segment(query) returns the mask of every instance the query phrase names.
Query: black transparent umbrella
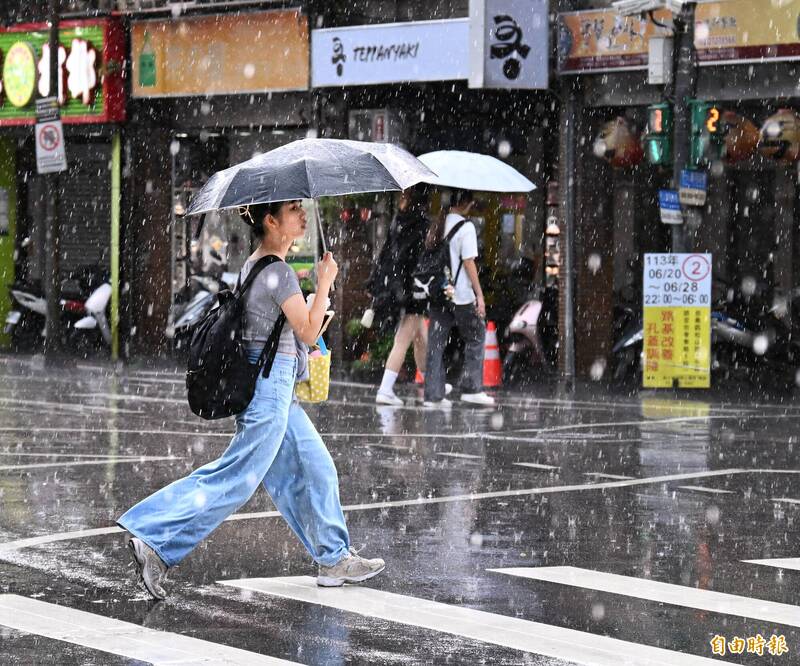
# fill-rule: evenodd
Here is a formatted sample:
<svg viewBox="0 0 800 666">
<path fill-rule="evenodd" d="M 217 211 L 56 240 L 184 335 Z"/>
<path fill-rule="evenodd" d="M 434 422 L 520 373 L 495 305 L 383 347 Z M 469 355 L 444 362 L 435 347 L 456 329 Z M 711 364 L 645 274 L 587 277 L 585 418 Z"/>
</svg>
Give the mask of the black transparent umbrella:
<svg viewBox="0 0 800 666">
<path fill-rule="evenodd" d="M 403 190 L 437 175 L 412 155 L 398 146 L 391 144 L 329 139 L 303 139 L 291 143 L 214 174 L 193 199 L 186 214 L 191 215 L 252 204 L 372 192 L 379 192 Z"/>
</svg>

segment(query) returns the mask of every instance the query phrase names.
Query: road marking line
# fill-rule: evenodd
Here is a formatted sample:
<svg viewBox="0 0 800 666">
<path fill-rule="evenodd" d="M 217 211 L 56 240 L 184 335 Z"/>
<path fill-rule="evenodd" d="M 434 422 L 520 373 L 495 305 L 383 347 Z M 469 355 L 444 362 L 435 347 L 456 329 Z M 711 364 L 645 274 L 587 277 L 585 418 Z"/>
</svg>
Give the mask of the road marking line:
<svg viewBox="0 0 800 666">
<path fill-rule="evenodd" d="M 360 446 L 362 446 L 391 450 L 409 452 L 413 451 L 413 447 L 407 447 L 396 445 L 385 444 L 377 443 L 365 443 Z"/>
<path fill-rule="evenodd" d="M 474 501 L 510 497 L 530 496 L 580 491 L 601 490 L 656 484 L 672 481 L 721 476 L 760 473 L 800 474 L 800 470 L 771 470 L 757 469 L 753 470 L 732 468 L 728 469 L 616 481 L 570 485 L 551 486 L 428 498 L 420 497 L 414 499 L 347 505 L 341 507 L 346 511 L 352 511 L 415 506 L 463 501 Z M 0 554 L 25 548 L 61 541 L 113 533 L 121 531 L 117 526 L 38 536 L 0 543 Z M 278 517 L 280 514 L 276 511 L 231 515 L 225 521 Z"/>
<path fill-rule="evenodd" d="M 662 419 L 651 420 L 621 421 L 612 422 L 584 423 L 549 427 L 545 428 L 534 428 L 516 429 L 508 432 L 513 433 L 550 433 L 606 427 L 627 426 L 644 426 L 667 425 L 675 423 L 684 423 L 702 421 L 708 421 L 712 419 L 726 419 L 739 418 L 732 414 L 731 416 L 704 416 L 674 417 Z"/>
<path fill-rule="evenodd" d="M 800 571 L 800 558 L 775 558 L 772 559 L 743 560 L 743 562 L 751 564 L 766 566 L 783 569 L 796 570 Z"/>
<path fill-rule="evenodd" d="M 472 454 L 461 453 L 451 452 L 437 452 L 436 455 L 438 456 L 458 458 L 467 459 L 483 459 L 483 456 L 476 455 Z"/>
<path fill-rule="evenodd" d="M 558 466 L 536 463 L 524 462 L 516 462 L 512 465 L 519 466 L 529 468 L 545 470 L 557 470 L 561 468 Z"/>
<path fill-rule="evenodd" d="M 800 499 L 789 498 L 785 498 L 781 497 L 783 498 L 772 498 L 772 502 L 776 502 L 794 504 L 800 504 Z"/>
<path fill-rule="evenodd" d="M 123 459 L 141 460 L 142 456 L 135 455 L 97 454 L 54 453 L 11 452 L 7 451 L 0 451 L 0 456 L 19 457 L 62 457 L 99 459 L 103 458 L 112 459 Z"/>
<path fill-rule="evenodd" d="M 35 427 L 36 434 L 45 432 L 68 433 L 93 434 L 113 433 L 124 434 L 191 436 L 199 437 L 218 436 L 232 438 L 234 432 L 196 431 L 181 431 L 159 430 L 104 428 L 74 428 L 52 427 Z M 31 433 L 33 428 L 9 427 L 0 427 L 0 433 Z"/>
<path fill-rule="evenodd" d="M 683 607 L 736 616 L 788 626 L 800 627 L 800 607 L 781 603 L 650 580 L 567 566 L 560 567 L 532 567 L 488 569 L 493 572 L 609 593 Z"/>
<path fill-rule="evenodd" d="M 117 394 L 95 393 L 87 394 L 73 394 L 77 397 L 92 398 L 103 398 L 108 400 L 123 401 L 149 402 L 177 404 L 186 404 L 186 397 L 181 399 L 158 396 L 151 396 L 131 394 Z M 117 409 L 109 407 L 108 409 Z M 144 413 L 138 411 L 135 413 Z"/>
<path fill-rule="evenodd" d="M 676 487 L 679 489 L 690 491 L 711 493 L 716 494 L 733 494 L 734 491 L 696 485 L 684 485 Z"/>
<path fill-rule="evenodd" d="M 636 478 L 634 477 L 623 475 L 617 475 L 604 473 L 592 472 L 582 474 L 585 476 L 597 478 L 602 478 L 616 480 L 628 480 Z"/>
<path fill-rule="evenodd" d="M 5 403 L 11 403 L 16 406 L 23 405 L 37 407 L 47 407 L 65 410 L 70 412 L 81 413 L 86 411 L 122 413 L 129 414 L 143 414 L 138 410 L 132 410 L 96 405 L 78 403 L 41 401 L 29 400 L 18 398 L 0 398 L 0 404 Z"/>
<path fill-rule="evenodd" d="M 0 598 L 0 624 L 26 633 L 45 637 L 157 665 L 221 664 L 274 665 L 296 663 L 175 633 L 154 630 L 135 624 L 12 594 L 2 594 Z"/>
<path fill-rule="evenodd" d="M 338 588 L 319 588 L 311 576 L 277 578 L 257 578 L 218 581 L 220 584 L 354 613 L 368 617 L 424 628 L 523 651 L 593 666 L 618 666 L 622 663 L 634 663 L 638 666 L 698 666 L 725 663 L 694 655 L 628 642 L 613 638 L 424 599 L 382 591 L 367 587 L 349 586 Z"/>
<path fill-rule="evenodd" d="M 92 466 L 114 464 L 132 463 L 158 461 L 167 461 L 178 460 L 179 458 L 172 456 L 165 456 L 163 457 L 146 457 L 109 459 L 82 461 L 63 461 L 48 463 L 37 463 L 18 465 L 10 465 L 0 466 L 0 472 L 5 471 L 29 469 L 49 468 L 58 467 L 58 468 L 84 466 Z"/>
</svg>

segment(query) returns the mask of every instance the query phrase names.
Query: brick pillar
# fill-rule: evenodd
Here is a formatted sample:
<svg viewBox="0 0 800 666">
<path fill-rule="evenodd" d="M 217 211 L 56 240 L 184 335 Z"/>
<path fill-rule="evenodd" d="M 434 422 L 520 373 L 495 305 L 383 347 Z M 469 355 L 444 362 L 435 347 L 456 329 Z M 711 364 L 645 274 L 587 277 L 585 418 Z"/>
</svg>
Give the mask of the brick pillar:
<svg viewBox="0 0 800 666">
<path fill-rule="evenodd" d="M 125 236 L 126 283 L 123 287 L 125 313 L 130 324 L 128 353 L 132 356 L 162 354 L 166 349 L 165 331 L 170 303 L 170 236 L 171 182 L 170 131 L 164 128 L 138 125 L 127 133 L 130 155 L 129 174 L 124 183 L 129 204 L 124 218 Z"/>
</svg>

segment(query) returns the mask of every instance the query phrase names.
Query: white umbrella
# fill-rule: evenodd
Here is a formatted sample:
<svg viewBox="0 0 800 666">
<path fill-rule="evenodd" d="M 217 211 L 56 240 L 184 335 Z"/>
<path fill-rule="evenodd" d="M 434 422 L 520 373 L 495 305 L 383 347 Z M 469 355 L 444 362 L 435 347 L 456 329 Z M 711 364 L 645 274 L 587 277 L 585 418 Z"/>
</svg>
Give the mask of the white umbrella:
<svg viewBox="0 0 800 666">
<path fill-rule="evenodd" d="M 418 159 L 437 175 L 423 178 L 423 182 L 436 185 L 475 191 L 500 192 L 529 192 L 535 189 L 536 185 L 511 166 L 492 156 L 472 152 L 451 150 L 441 150 L 420 155 Z"/>
</svg>

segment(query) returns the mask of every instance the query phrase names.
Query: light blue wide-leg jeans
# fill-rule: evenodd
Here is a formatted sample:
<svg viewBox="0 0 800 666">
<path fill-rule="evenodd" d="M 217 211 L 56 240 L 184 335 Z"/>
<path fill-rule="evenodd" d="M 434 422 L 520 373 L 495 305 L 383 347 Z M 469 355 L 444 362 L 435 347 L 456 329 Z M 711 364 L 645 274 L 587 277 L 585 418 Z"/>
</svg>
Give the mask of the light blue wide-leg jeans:
<svg viewBox="0 0 800 666">
<path fill-rule="evenodd" d="M 242 506 L 263 482 L 277 508 L 316 562 L 324 566 L 331 566 L 347 555 L 350 541 L 339 498 L 337 473 L 330 455 L 311 421 L 293 397 L 297 359 L 277 353 L 269 378 L 259 376 L 253 399 L 248 407 L 236 417 L 236 432 L 222 456 L 156 492 L 133 507 L 118 519 L 117 523 L 152 547 L 169 567 L 175 566 L 223 521 Z"/>
</svg>

